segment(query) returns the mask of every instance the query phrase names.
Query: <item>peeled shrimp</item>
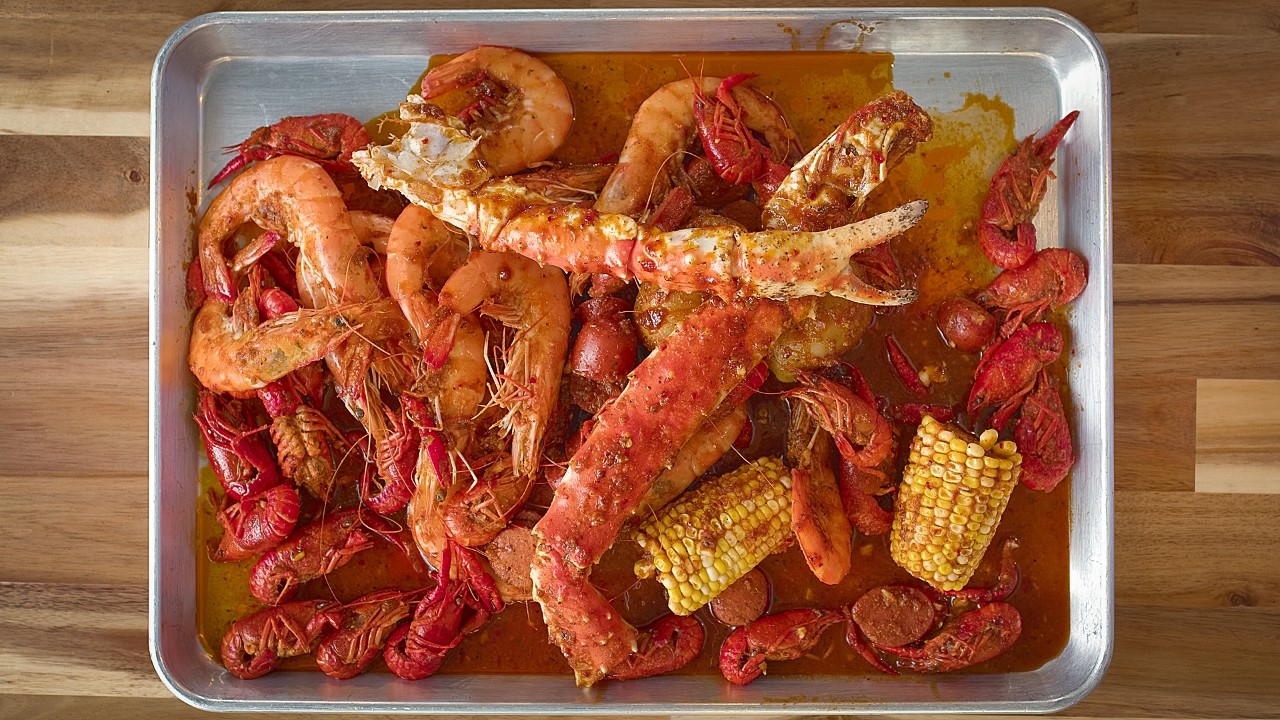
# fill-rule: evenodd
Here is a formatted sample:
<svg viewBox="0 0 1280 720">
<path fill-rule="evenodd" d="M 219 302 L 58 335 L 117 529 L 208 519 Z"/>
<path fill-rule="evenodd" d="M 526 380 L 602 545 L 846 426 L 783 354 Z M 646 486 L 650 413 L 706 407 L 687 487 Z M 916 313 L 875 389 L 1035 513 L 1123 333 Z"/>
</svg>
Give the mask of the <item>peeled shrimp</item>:
<svg viewBox="0 0 1280 720">
<path fill-rule="evenodd" d="M 495 176 L 502 176 L 523 170 L 549 157 L 563 142 L 573 123 L 573 106 L 568 89 L 556 73 L 542 61 L 514 48 L 481 45 L 428 72 L 421 82 L 421 97 L 431 99 L 455 89 L 475 88 L 475 102 L 462 110 L 460 116 L 472 134 L 480 139 L 476 150 Z"/>
<path fill-rule="evenodd" d="M 213 201 L 201 220 L 198 233 L 199 254 L 207 293 L 224 302 L 232 302 L 237 291 L 224 252 L 226 242 L 242 224 L 252 222 L 267 230 L 279 233 L 299 248 L 299 280 L 306 276 L 323 297 L 323 304 L 373 301 L 382 296 L 377 278 L 368 261 L 368 253 L 358 241 L 340 192 L 328 174 L 317 163 L 295 156 L 280 156 L 260 163 L 242 172 Z"/>
<path fill-rule="evenodd" d="M 493 395 L 495 402 L 507 412 L 498 426 L 512 437 L 512 464 L 517 477 L 532 474 L 539 469 L 543 440 L 559 399 L 562 372 L 567 352 L 571 322 L 567 281 L 561 271 L 553 267 L 541 267 L 535 262 L 519 255 L 478 251 L 454 273 L 438 294 L 441 307 L 459 316 L 477 310 L 516 330 L 515 336 L 506 352 L 506 362 Z"/>
</svg>

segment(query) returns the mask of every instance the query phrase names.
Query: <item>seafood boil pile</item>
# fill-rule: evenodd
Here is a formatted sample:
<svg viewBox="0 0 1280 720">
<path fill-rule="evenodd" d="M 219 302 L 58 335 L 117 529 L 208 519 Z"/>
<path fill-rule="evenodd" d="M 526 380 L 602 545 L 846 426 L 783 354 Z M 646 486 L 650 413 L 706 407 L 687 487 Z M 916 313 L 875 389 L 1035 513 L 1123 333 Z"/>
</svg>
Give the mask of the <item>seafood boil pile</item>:
<svg viewBox="0 0 1280 720">
<path fill-rule="evenodd" d="M 919 301 L 889 241 L 908 235 L 930 209 L 924 197 L 872 215 L 866 200 L 934 133 L 934 119 L 900 90 L 853 110 L 821 143 L 805 148 L 782 109 L 745 74 L 685 77 L 661 86 L 638 107 L 619 153 L 593 165 L 552 162 L 575 123 L 574 99 L 564 81 L 543 61 L 513 48 L 481 46 L 430 70 L 400 106 L 396 135 L 378 145 L 360 120 L 339 113 L 288 118 L 253 132 L 209 186 L 219 189 L 200 220 L 187 289 L 194 310 L 188 364 L 199 385 L 195 416 L 217 487 L 209 493 L 222 534 L 208 552 L 215 563 L 252 563 L 248 587 L 259 608 L 233 622 L 221 640 L 221 661 L 237 678 L 257 678 L 302 655 L 334 679 L 354 678 L 382 658 L 390 672 L 413 681 L 438 673 L 452 651 L 510 606 L 529 603 L 581 686 L 669 673 L 710 655 L 730 683 L 749 684 L 774 664 L 805 657 L 834 625 L 871 673 L 945 672 L 980 666 L 1012 648 L 1021 634 L 1019 555 L 1035 550 L 997 531 L 1013 493 L 1051 493 L 1067 478 L 1075 459 L 1057 362 L 1067 350 L 1058 312 L 1086 289 L 1086 262 L 1070 249 L 1038 248 L 1034 222 L 1056 152 L 1078 114 L 1020 142 L 996 169 L 977 220 L 976 243 L 998 272 L 988 284 L 938 302 L 931 317 L 948 349 L 975 359 L 962 403 L 938 400 L 939 371 L 889 335 L 883 352 L 911 402 L 891 403 L 849 356 L 879 315 Z M 794 547 L 816 581 L 833 587 L 860 573 L 856 538 L 887 535 L 887 554 L 912 579 L 862 590 L 843 602 L 774 610 L 766 559 Z M 298 599 L 300 586 L 326 577 L 376 547 L 403 554 L 414 578 L 400 587 L 370 587 L 355 600 Z M 633 547 L 636 582 L 661 584 L 669 612 L 640 628 L 592 580 L 593 567 L 623 544 Z M 749 408 L 763 397 L 783 408 L 774 445 L 751 442 L 769 430 Z M 732 628 L 718 648 L 707 643 L 710 622 Z M 984 564 L 997 569 L 989 587 L 970 583 Z"/>
</svg>

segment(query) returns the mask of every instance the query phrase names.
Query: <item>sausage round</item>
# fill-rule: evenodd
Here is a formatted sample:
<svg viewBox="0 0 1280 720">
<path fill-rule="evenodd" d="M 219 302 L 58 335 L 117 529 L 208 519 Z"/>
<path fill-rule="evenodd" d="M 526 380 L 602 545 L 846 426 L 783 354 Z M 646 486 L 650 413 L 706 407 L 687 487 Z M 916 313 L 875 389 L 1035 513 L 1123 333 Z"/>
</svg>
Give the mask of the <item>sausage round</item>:
<svg viewBox="0 0 1280 720">
<path fill-rule="evenodd" d="M 727 625 L 736 627 L 749 624 L 763 615 L 769 604 L 769 581 L 761 570 L 754 568 L 727 588 L 711 602 L 711 612 L 717 620 Z"/>
<path fill-rule="evenodd" d="M 485 548 L 485 553 L 490 562 L 500 594 L 505 602 L 516 602 L 532 599 L 532 585 L 531 572 L 535 551 L 535 540 L 530 529 L 517 525 L 510 525 L 495 537 Z"/>
<path fill-rule="evenodd" d="M 890 585 L 872 589 L 861 596 L 853 606 L 852 615 L 860 630 L 872 644 L 882 647 L 900 647 L 921 640 L 934 626 L 937 619 L 937 609 L 928 595 L 919 589 L 903 585 Z"/>
</svg>

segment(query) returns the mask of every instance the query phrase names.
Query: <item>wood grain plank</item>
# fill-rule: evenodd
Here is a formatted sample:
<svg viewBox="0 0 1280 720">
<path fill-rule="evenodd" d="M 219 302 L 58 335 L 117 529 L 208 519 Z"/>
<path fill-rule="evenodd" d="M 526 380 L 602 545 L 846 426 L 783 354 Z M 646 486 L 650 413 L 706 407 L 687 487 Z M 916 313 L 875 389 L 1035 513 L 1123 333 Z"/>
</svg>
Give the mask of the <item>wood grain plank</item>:
<svg viewBox="0 0 1280 720">
<path fill-rule="evenodd" d="M 147 210 L 149 206 L 149 146 L 146 138 L 88 137 L 59 137 L 51 134 L 18 136 L 0 134 L 0 176 L 10 181 L 0 183 L 0 222 L 9 222 L 25 216 L 67 213 L 120 214 Z M 47 237 L 30 238 L 28 233 L 0 227 L 7 240 L 36 242 L 45 241 Z M 147 234 L 144 214 L 141 238 L 145 246 Z M 93 232 L 92 226 L 85 225 L 86 234 Z M 45 217 L 40 220 L 48 224 L 52 219 Z"/>
<path fill-rule="evenodd" d="M 273 2 L 184 2 L 173 0 L 132 8 L 132 12 L 102 9 L 65 0 L 57 3 L 0 3 L 0 46 L 8 49 L 0 55 L 0 76 L 7 80 L 0 88 L 0 134 L 107 135 L 145 137 L 149 130 L 150 69 L 165 40 L 186 21 L 204 12 L 247 10 L 264 11 L 297 9 L 295 5 L 277 0 Z M 1078 0 L 1051 4 L 1080 19 L 1097 32 L 1126 32 L 1137 28 L 1137 1 L 1113 2 L 1102 0 Z M 512 7 L 502 0 L 459 0 L 426 3 L 407 0 L 323 0 L 306 4 L 308 10 L 471 9 Z M 574 1 L 557 3 L 558 7 L 628 7 L 636 4 L 627 0 Z M 788 0 L 770 4 L 776 7 L 843 7 L 839 0 Z M 712 0 L 699 4 L 706 7 L 735 8 L 742 5 L 732 0 Z M 669 0 L 644 3 L 654 7 L 677 7 L 688 3 Z M 111 38 L 111 42 L 84 42 L 86 27 L 99 37 Z M 944 0 L 935 5 L 966 6 L 962 0 Z M 1018 6 L 1019 0 L 1002 0 L 995 5 Z M 893 0 L 887 6 L 912 5 L 905 0 Z"/>
<path fill-rule="evenodd" d="M 1117 366 L 1114 375 L 1115 451 L 1115 488 L 1118 493 L 1133 490 L 1144 491 L 1189 492 L 1195 489 L 1196 458 L 1196 387 L 1194 379 L 1156 376 L 1143 372 L 1141 365 Z"/>
<path fill-rule="evenodd" d="M 1280 403 L 1280 380 L 1228 380 L 1202 379 L 1197 382 L 1195 492 L 1280 493 Z"/>
<path fill-rule="evenodd" d="M 1276 312 L 1280 295 L 1280 268 L 1116 266 L 1114 293 L 1114 332 L 1115 364 L 1117 375 L 1130 368 L 1162 378 L 1210 377 L 1248 379 L 1280 376 L 1280 312 Z"/>
<path fill-rule="evenodd" d="M 1280 77 L 1270 70 L 1280 61 L 1280 44 L 1270 37 L 1168 36 L 1117 34 L 1102 38 L 1113 74 L 1114 220 L 1116 261 L 1126 263 L 1237 264 L 1280 264 L 1280 163 L 1280 139 L 1270 129 L 1280 105 Z M 1242 88 L 1253 88 L 1246 103 L 1239 100 Z"/>
<path fill-rule="evenodd" d="M 1274 557 L 1280 556 L 1280 534 L 1266 530 L 1280 514 L 1280 497 L 1273 495 L 1207 494 L 1188 492 L 1125 492 L 1116 493 L 1115 553 L 1116 573 L 1116 602 L 1120 604 L 1194 608 L 1249 607 L 1280 608 L 1280 573 L 1276 573 Z"/>
<path fill-rule="evenodd" d="M 1280 6 L 1269 0 L 1235 0 L 1228 5 L 1220 3 L 1207 3 L 1200 0 L 1139 0 L 1137 10 L 1137 31 L 1143 33 L 1165 33 L 1249 35 L 1280 35 Z"/>
<path fill-rule="evenodd" d="M 1275 703 L 1275 689 L 1280 686 L 1280 610 L 1272 608 L 1226 608 L 1213 610 L 1121 605 L 1115 611 L 1116 639 L 1114 657 L 1100 688 L 1067 713 L 1081 716 L 1127 718 L 1280 718 L 1280 706 Z"/>
<path fill-rule="evenodd" d="M 0 475 L 0 526 L 7 529 L 0 537 L 0 580 L 14 582 L 130 584 L 143 587 L 148 578 L 148 499 L 144 441 L 137 457 L 137 475 L 108 477 L 80 474 L 65 476 L 49 475 Z"/>
<path fill-rule="evenodd" d="M 124 222 L 128 229 L 112 235 L 110 220 L 53 216 L 39 234 L 14 236 L 14 242 L 0 245 L 0 286 L 6 289 L 0 316 L 0 392 L 5 398 L 5 412 L 0 414 L 0 474 L 24 476 L 141 475 L 146 468 L 147 409 L 147 270 L 146 252 L 145 229 L 137 227 L 137 217 Z M 62 239 L 84 232 L 78 239 L 98 244 L 114 242 L 114 247 L 39 244 L 60 228 L 73 228 Z M 0 233 L 6 234 L 21 222 L 0 221 Z M 93 227 L 106 235 L 92 236 Z"/>
<path fill-rule="evenodd" d="M 65 694 L 152 697 L 169 697 L 150 661 L 147 639 L 147 593 L 144 585 L 83 585 L 14 583 L 0 582 L 0 636 L 6 639 L 0 646 L 0 694 Z"/>
</svg>

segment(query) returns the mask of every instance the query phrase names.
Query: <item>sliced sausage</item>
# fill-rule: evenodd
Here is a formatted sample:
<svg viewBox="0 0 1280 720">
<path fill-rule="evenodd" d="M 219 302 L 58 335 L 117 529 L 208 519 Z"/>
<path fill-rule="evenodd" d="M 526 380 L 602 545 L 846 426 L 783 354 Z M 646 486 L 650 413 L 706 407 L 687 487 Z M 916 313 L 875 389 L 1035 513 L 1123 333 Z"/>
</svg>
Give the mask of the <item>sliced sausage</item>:
<svg viewBox="0 0 1280 720">
<path fill-rule="evenodd" d="M 491 564 L 500 594 L 505 602 L 517 602 L 532 599 L 531 569 L 535 551 L 535 539 L 528 528 L 517 525 L 510 525 L 500 533 L 485 547 L 485 553 Z"/>
<path fill-rule="evenodd" d="M 938 618 L 938 610 L 925 592 L 913 587 L 902 585 L 890 585 L 872 589 L 861 596 L 855 603 L 852 610 L 853 619 L 869 641 L 875 645 L 883 647 L 900 647 L 920 640 L 933 628 Z"/>
<path fill-rule="evenodd" d="M 738 627 L 749 624 L 763 615 L 769 604 L 769 582 L 764 573 L 756 567 L 727 588 L 710 603 L 712 614 L 719 621 L 727 625 Z"/>
</svg>

